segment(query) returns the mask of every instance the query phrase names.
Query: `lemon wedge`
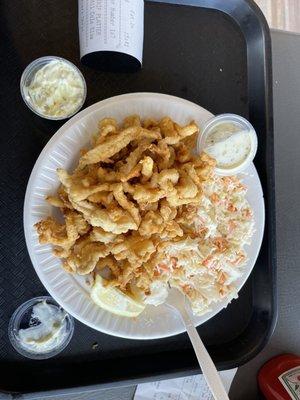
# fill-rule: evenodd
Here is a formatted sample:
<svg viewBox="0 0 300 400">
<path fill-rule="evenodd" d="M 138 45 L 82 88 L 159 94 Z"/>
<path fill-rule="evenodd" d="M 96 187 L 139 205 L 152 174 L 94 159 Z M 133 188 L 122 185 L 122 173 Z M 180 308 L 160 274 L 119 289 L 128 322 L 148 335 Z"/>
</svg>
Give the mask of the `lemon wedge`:
<svg viewBox="0 0 300 400">
<path fill-rule="evenodd" d="M 103 284 L 103 280 L 101 276 L 97 275 L 93 286 L 91 292 L 91 297 L 94 302 L 100 307 L 112 313 L 120 316 L 131 317 L 135 317 L 139 315 L 144 309 L 146 306 L 138 302 L 118 289 L 110 286 L 105 287 Z"/>
</svg>

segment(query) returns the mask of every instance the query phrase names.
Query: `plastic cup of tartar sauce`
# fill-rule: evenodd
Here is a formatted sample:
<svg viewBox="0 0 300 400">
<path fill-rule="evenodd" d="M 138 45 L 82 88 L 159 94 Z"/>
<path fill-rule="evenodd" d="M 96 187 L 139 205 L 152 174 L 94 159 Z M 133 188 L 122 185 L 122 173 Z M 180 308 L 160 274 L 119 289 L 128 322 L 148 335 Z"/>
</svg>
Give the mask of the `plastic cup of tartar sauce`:
<svg viewBox="0 0 300 400">
<path fill-rule="evenodd" d="M 8 328 L 8 334 L 10 342 L 17 352 L 28 358 L 35 359 L 48 359 L 60 353 L 69 343 L 73 335 L 74 329 L 74 318 L 64 310 L 49 296 L 41 296 L 29 300 L 17 308 L 11 317 Z"/>
<path fill-rule="evenodd" d="M 30 63 L 25 69 L 21 77 L 20 84 L 20 89 L 22 97 L 27 106 L 36 114 L 44 118 L 52 120 L 60 120 L 68 118 L 72 116 L 79 111 L 85 102 L 87 91 L 85 79 L 80 71 L 74 64 L 63 58 L 54 56 L 45 56 L 37 59 Z"/>
<path fill-rule="evenodd" d="M 202 132 L 199 134 L 197 142 L 197 153 L 205 152 L 215 159 L 217 163 L 215 170 L 218 175 L 234 175 L 239 173 L 246 169 L 253 160 L 257 150 L 257 136 L 255 130 L 248 120 L 236 114 L 221 114 L 207 121 L 202 128 Z"/>
</svg>

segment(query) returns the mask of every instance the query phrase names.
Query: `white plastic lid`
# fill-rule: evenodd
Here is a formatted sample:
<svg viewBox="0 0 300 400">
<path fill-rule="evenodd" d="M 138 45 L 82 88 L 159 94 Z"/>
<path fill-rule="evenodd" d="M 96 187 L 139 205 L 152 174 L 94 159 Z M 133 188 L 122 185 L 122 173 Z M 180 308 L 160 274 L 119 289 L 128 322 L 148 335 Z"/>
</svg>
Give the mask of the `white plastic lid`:
<svg viewBox="0 0 300 400">
<path fill-rule="evenodd" d="M 206 122 L 202 128 L 202 132 L 199 134 L 197 142 L 197 154 L 200 154 L 205 148 L 206 140 L 209 135 L 218 125 L 226 123 L 230 123 L 238 127 L 240 131 L 245 132 L 249 134 L 251 144 L 251 148 L 249 153 L 245 160 L 241 162 L 238 166 L 230 167 L 216 167 L 215 170 L 218 175 L 234 175 L 239 173 L 246 169 L 253 160 L 256 154 L 258 145 L 257 136 L 254 128 L 249 121 L 239 115 L 233 114 L 221 114 L 217 116 L 212 118 Z"/>
</svg>

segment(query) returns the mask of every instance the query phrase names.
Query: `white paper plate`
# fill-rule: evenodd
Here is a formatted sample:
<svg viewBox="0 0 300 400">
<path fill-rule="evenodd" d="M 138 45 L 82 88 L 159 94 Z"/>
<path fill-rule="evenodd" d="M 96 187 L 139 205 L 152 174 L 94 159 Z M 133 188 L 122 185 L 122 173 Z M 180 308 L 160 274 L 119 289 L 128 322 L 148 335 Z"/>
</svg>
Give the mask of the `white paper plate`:
<svg viewBox="0 0 300 400">
<path fill-rule="evenodd" d="M 194 119 L 200 126 L 213 115 L 198 105 L 179 98 L 162 94 L 148 93 L 134 93 L 114 97 L 97 103 L 82 111 L 63 125 L 47 144 L 41 153 L 32 171 L 27 188 L 24 207 L 24 227 L 27 246 L 34 267 L 40 279 L 50 294 L 66 311 L 85 324 L 100 331 L 116 336 L 135 339 L 150 339 L 166 337 L 182 333 L 184 329 L 179 317 L 167 307 L 163 305 L 159 307 L 149 306 L 137 319 L 132 319 L 116 316 L 103 310 L 95 305 L 89 297 L 89 287 L 85 282 L 85 278 L 68 274 L 62 269 L 60 260 L 53 256 L 51 246 L 39 244 L 37 234 L 33 225 L 40 220 L 50 215 L 57 215 L 55 209 L 47 204 L 44 199 L 45 195 L 55 193 L 59 185 L 55 170 L 60 167 L 70 170 L 75 166 L 79 156 L 79 150 L 89 144 L 90 138 L 97 130 L 97 124 L 100 119 L 110 116 L 120 121 L 128 115 L 136 113 L 143 117 L 149 117 L 160 118 L 167 115 L 179 123 L 184 124 Z M 236 282 L 238 290 L 243 286 L 255 263 L 261 244 L 264 227 L 264 206 L 263 195 L 259 178 L 253 163 L 244 174 L 244 182 L 249 188 L 247 197 L 254 211 L 256 229 L 251 245 L 246 248 L 249 259 L 244 275 Z M 211 318 L 227 305 L 227 300 L 214 305 L 212 311 L 200 317 L 195 317 L 194 321 L 197 326 Z"/>
</svg>

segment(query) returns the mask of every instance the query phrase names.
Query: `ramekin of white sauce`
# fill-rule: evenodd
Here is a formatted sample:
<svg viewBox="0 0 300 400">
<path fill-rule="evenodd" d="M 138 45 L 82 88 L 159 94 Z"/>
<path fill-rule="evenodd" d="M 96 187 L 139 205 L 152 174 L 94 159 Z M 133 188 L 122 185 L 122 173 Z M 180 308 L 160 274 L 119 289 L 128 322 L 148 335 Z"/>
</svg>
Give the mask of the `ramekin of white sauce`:
<svg viewBox="0 0 300 400">
<path fill-rule="evenodd" d="M 20 83 L 20 88 L 23 99 L 28 107 L 35 113 L 40 116 L 48 119 L 57 120 L 68 118 L 75 114 L 84 104 L 86 97 L 86 85 L 85 80 L 82 74 L 76 66 L 70 62 L 62 58 L 53 56 L 47 56 L 35 60 L 27 66 L 22 75 Z"/>
<path fill-rule="evenodd" d="M 61 352 L 68 344 L 72 337 L 74 329 L 74 319 L 67 313 L 49 296 L 41 296 L 30 300 L 21 305 L 14 313 L 11 318 L 8 329 L 8 334 L 12 345 L 18 352 L 26 357 L 34 359 L 47 359 Z"/>
<path fill-rule="evenodd" d="M 220 175 L 231 175 L 236 174 L 246 169 L 249 164 L 253 161 L 257 150 L 257 135 L 252 125 L 244 118 L 238 115 L 232 114 L 222 114 L 209 120 L 202 128 L 202 133 L 198 136 L 197 149 L 197 153 L 204 151 L 217 161 L 216 172 Z"/>
</svg>

